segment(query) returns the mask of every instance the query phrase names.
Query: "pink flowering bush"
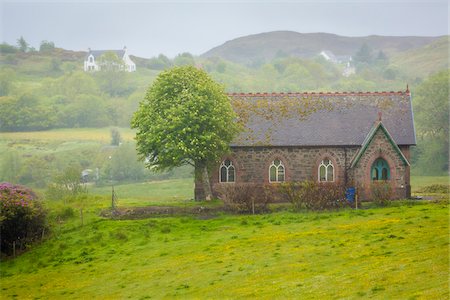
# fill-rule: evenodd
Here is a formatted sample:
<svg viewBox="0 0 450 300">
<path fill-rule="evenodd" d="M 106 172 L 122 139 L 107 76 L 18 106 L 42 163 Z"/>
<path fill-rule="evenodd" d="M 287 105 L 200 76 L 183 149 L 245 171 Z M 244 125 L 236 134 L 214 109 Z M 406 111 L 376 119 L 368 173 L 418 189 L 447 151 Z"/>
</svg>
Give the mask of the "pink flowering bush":
<svg viewBox="0 0 450 300">
<path fill-rule="evenodd" d="M 0 214 L 1 252 L 7 254 L 11 254 L 13 250 L 13 242 L 15 242 L 17 250 L 23 250 L 30 244 L 41 236 L 46 227 L 46 213 L 38 200 L 36 195 L 33 191 L 26 187 L 5 182 L 0 184 Z"/>
</svg>

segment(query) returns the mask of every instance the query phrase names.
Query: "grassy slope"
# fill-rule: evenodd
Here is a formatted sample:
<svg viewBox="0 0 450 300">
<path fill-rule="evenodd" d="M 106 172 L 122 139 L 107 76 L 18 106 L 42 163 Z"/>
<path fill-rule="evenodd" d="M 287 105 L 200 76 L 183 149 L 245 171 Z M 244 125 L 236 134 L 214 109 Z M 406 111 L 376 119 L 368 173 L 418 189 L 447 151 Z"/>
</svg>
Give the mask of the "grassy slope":
<svg viewBox="0 0 450 300">
<path fill-rule="evenodd" d="M 2 295 L 6 297 L 16 296 L 21 299 L 34 298 L 131 298 L 135 299 L 156 298 L 234 298 L 238 297 L 261 298 L 354 298 L 358 297 L 448 299 L 448 205 L 428 203 L 416 205 L 329 213 L 283 213 L 255 216 L 224 216 L 208 220 L 185 218 L 165 218 L 130 221 L 115 221 L 96 218 L 83 227 L 66 226 L 55 237 L 16 259 L 1 263 L 1 279 Z"/>
<path fill-rule="evenodd" d="M 414 192 L 419 190 L 424 187 L 435 184 L 450 185 L 450 178 L 447 176 L 411 176 L 411 181 L 412 191 Z"/>
<path fill-rule="evenodd" d="M 395 66 L 402 70 L 407 74 L 415 74 L 415 76 L 424 78 L 435 72 L 449 68 L 448 56 L 449 44 L 449 38 L 448 37 L 443 37 L 432 43 L 423 47 L 411 50 L 398 54 L 392 58 L 391 63 Z"/>
</svg>

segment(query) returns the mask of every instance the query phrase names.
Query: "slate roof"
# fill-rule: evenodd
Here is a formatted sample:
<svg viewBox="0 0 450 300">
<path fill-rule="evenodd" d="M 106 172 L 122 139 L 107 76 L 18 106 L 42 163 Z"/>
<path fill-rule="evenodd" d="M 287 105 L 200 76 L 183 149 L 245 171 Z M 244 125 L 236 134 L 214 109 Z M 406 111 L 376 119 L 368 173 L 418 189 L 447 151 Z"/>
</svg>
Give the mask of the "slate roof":
<svg viewBox="0 0 450 300">
<path fill-rule="evenodd" d="M 91 54 L 94 56 L 95 60 L 96 59 L 102 55 L 106 52 L 114 52 L 118 57 L 118 58 L 122 59 L 125 53 L 125 50 L 90 50 L 87 54 L 85 58 L 86 61 Z"/>
<path fill-rule="evenodd" d="M 416 145 L 416 140 L 410 94 L 408 90 L 404 92 L 382 92 L 304 93 L 238 93 L 228 94 L 243 126 L 244 130 L 231 144 L 231 146 L 361 146 L 381 114 L 383 124 L 398 145 Z"/>
</svg>

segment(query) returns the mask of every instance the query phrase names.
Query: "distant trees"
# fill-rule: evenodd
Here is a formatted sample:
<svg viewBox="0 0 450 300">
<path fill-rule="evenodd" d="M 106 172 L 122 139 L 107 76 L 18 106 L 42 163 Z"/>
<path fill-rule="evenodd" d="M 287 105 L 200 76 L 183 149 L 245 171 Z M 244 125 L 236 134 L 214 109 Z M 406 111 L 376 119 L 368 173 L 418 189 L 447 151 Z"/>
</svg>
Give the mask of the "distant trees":
<svg viewBox="0 0 450 300">
<path fill-rule="evenodd" d="M 148 68 L 156 70 L 163 70 L 169 68 L 173 65 L 171 60 L 166 56 L 162 54 L 161 53 L 158 57 L 154 57 L 149 60 L 148 64 Z"/>
<path fill-rule="evenodd" d="M 119 146 L 122 140 L 120 132 L 118 128 L 114 127 L 113 129 L 112 127 L 110 131 L 111 135 L 111 145 L 114 146 Z"/>
<path fill-rule="evenodd" d="M 358 51 L 354 54 L 353 59 L 356 63 L 363 63 L 370 64 L 373 60 L 373 51 L 365 42 Z"/>
<path fill-rule="evenodd" d="M 5 54 L 15 53 L 19 50 L 17 48 L 13 46 L 6 43 L 2 43 L 1 45 L 0 43 L 0 53 Z"/>
<path fill-rule="evenodd" d="M 0 71 L 0 97 L 9 95 L 13 88 L 16 75 L 16 74 L 13 69 L 8 68 L 4 68 L 4 69 Z"/>
<path fill-rule="evenodd" d="M 414 106 L 415 118 L 419 140 L 416 151 L 417 159 L 416 157 L 417 169 L 424 175 L 439 175 L 448 172 L 449 164 L 449 90 L 449 70 L 444 70 L 433 75 L 421 84 L 417 89 L 414 100 Z"/>
<path fill-rule="evenodd" d="M 54 116 L 52 108 L 41 104 L 39 99 L 31 93 L 25 93 L 18 97 L 13 97 L 9 96 L 0 98 L 0 131 L 15 131 L 38 130 L 47 129 L 51 127 L 54 121 L 55 116 Z"/>
<path fill-rule="evenodd" d="M 40 45 L 39 52 L 47 53 L 52 52 L 55 48 L 55 47 L 54 43 L 49 41 L 43 40 Z"/>
<path fill-rule="evenodd" d="M 384 63 L 382 64 L 386 64 L 390 61 L 389 60 L 386 54 L 381 50 L 380 49 L 376 58 L 376 61 L 379 62 Z"/>
<path fill-rule="evenodd" d="M 189 52 L 186 52 L 179 54 L 174 58 L 173 63 L 174 65 L 178 66 L 191 65 L 195 65 L 195 60 L 192 54 L 188 53 Z"/>
<path fill-rule="evenodd" d="M 25 40 L 22 35 L 17 41 L 17 43 L 18 47 L 21 52 L 27 52 L 29 45 Z"/>
</svg>

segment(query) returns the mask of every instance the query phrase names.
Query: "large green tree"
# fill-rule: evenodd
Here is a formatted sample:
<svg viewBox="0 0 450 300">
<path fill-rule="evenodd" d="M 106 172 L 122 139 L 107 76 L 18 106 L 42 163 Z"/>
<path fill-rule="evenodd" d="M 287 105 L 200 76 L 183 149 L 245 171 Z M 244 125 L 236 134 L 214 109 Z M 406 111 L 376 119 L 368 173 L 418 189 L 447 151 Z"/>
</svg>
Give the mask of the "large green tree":
<svg viewBox="0 0 450 300">
<path fill-rule="evenodd" d="M 141 159 L 146 161 L 148 167 L 157 170 L 168 170 L 186 164 L 194 165 L 196 169 L 196 180 L 203 184 L 206 199 L 211 199 L 211 190 L 209 181 L 208 168 L 228 151 L 230 142 L 239 129 L 236 123 L 236 116 L 222 86 L 213 81 L 204 71 L 191 66 L 182 66 L 161 72 L 149 89 L 144 100 L 135 114 L 132 121 L 132 127 L 137 129 L 136 137 L 137 149 Z"/>
</svg>

